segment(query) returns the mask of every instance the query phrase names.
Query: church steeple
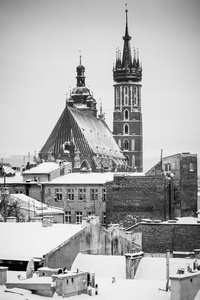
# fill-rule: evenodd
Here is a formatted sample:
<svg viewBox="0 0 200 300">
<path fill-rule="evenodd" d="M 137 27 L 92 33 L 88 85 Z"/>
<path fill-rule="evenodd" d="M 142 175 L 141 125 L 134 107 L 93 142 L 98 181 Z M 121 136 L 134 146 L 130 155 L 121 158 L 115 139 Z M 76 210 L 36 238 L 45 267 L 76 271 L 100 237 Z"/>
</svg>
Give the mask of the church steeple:
<svg viewBox="0 0 200 300">
<path fill-rule="evenodd" d="M 130 44 L 131 36 L 129 36 L 128 27 L 128 10 L 126 6 L 125 14 L 126 12 L 126 17 L 125 34 L 123 38 L 124 42 L 123 52 L 122 56 L 122 60 L 121 57 L 120 52 L 121 51 L 117 50 L 116 57 L 116 62 L 114 67 L 113 72 L 114 81 L 117 82 L 127 81 L 132 80 L 136 82 L 137 82 L 141 81 L 142 77 L 142 69 L 141 65 L 139 61 L 139 53 L 137 49 L 137 54 L 134 49 L 133 57 L 133 61 L 132 58 L 131 48 Z"/>
<path fill-rule="evenodd" d="M 127 6 L 125 11 L 126 13 L 126 19 L 125 36 L 123 37 L 124 43 L 123 55 L 122 60 L 122 68 L 127 68 L 132 66 L 132 59 L 130 43 L 131 37 L 129 36 L 128 29 L 128 13 Z"/>
<path fill-rule="evenodd" d="M 113 68 L 114 88 L 114 101 L 113 124 L 113 135 L 122 152 L 126 158 L 127 166 L 127 171 L 141 172 L 143 169 L 143 143 L 142 124 L 141 101 L 141 92 L 142 68 L 139 59 L 139 54 L 138 49 L 133 48 L 133 54 L 132 56 L 130 42 L 131 38 L 128 31 L 128 12 L 127 7 L 125 11 L 126 15 L 125 34 L 123 38 L 124 42 L 122 57 L 118 47 L 116 51 L 116 62 Z"/>
</svg>

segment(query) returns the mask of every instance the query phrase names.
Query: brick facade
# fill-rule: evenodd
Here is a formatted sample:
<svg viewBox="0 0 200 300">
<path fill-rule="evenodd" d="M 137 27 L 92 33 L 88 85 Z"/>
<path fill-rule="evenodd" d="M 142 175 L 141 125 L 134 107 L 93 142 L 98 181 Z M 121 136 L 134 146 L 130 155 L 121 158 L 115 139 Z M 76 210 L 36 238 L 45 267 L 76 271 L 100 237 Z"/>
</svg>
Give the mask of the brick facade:
<svg viewBox="0 0 200 300">
<path fill-rule="evenodd" d="M 128 227 L 134 224 L 140 222 L 144 218 L 151 218 L 165 220 L 169 209 L 165 209 L 170 205 L 168 205 L 167 190 L 166 185 L 167 183 L 165 177 L 131 176 L 122 175 L 118 175 L 114 177 L 114 181 L 106 184 L 107 191 L 106 210 L 106 220 L 107 224 L 111 223 L 123 223 L 123 226 Z"/>
<path fill-rule="evenodd" d="M 190 252 L 195 250 L 193 249 L 200 249 L 200 241 L 199 237 L 200 233 L 200 224 L 178 224 L 162 223 L 158 224 L 154 223 L 150 224 L 142 222 L 134 226 L 130 229 L 133 234 L 138 232 L 142 233 L 142 250 L 146 253 L 165 253 L 168 248 L 171 252 L 175 251 L 182 252 Z"/>
</svg>

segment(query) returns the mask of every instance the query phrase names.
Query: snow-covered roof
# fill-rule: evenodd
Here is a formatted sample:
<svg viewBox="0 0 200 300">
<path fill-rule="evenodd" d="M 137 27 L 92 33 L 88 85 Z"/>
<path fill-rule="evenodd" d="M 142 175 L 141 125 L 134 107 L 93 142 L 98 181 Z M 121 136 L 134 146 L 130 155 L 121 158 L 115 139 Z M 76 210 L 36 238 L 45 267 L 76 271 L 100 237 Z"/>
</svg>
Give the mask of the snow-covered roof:
<svg viewBox="0 0 200 300">
<path fill-rule="evenodd" d="M 100 173 L 90 173 L 84 172 L 82 173 L 70 173 L 60 177 L 54 179 L 50 182 L 47 183 L 50 184 L 103 184 L 107 182 L 108 181 L 112 181 L 115 173 L 110 172 Z"/>
<path fill-rule="evenodd" d="M 24 203 L 23 208 L 26 208 L 30 210 L 31 211 L 35 211 L 36 215 L 40 215 L 43 211 L 43 214 L 47 215 L 47 214 L 51 215 L 52 214 L 60 214 L 64 213 L 64 210 L 61 208 L 51 207 L 39 201 L 24 194 L 10 194 L 11 198 L 17 199 L 18 200 Z"/>
<path fill-rule="evenodd" d="M 55 170 L 60 168 L 60 167 L 59 163 L 53 162 L 44 162 L 40 164 L 35 167 L 32 168 L 23 172 L 23 174 L 47 174 Z M 67 164 L 69 163 L 65 163 L 63 164 Z"/>
<path fill-rule="evenodd" d="M 16 176 L 9 177 L 5 177 L 5 182 L 8 184 L 15 184 L 13 183 L 18 184 L 23 183 L 23 178 L 20 172 L 16 172 L 15 175 Z M 0 177 L 0 184 L 4 184 L 4 178 L 2 177 Z"/>
<path fill-rule="evenodd" d="M 41 223 L 34 222 L 26 223 L 10 223 L 0 222 L 1 241 L 0 252 L 0 259 L 5 260 L 23 260 L 27 261 L 35 257 L 41 258 L 50 251 L 57 247 L 64 242 L 81 230 L 83 228 L 82 225 L 74 224 L 54 224 L 51 226 L 43 227 Z"/>
</svg>

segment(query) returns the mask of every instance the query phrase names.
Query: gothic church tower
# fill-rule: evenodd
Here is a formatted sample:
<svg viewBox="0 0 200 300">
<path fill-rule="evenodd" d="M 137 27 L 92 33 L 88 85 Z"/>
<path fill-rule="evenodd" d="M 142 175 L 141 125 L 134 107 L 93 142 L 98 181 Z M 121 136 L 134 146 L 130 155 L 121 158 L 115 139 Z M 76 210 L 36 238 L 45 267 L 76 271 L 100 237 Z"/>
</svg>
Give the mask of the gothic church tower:
<svg viewBox="0 0 200 300">
<path fill-rule="evenodd" d="M 126 17 L 125 36 L 123 37 L 124 43 L 122 58 L 119 50 L 117 50 L 116 57 L 116 62 L 113 69 L 114 87 L 114 101 L 113 124 L 113 135 L 116 141 L 126 158 L 127 164 L 127 171 L 134 172 L 143 172 L 143 148 L 142 125 L 141 100 L 141 92 L 142 68 L 140 63 L 138 50 L 134 49 L 132 58 L 130 43 L 131 38 L 128 32 L 128 11 L 126 8 Z"/>
</svg>

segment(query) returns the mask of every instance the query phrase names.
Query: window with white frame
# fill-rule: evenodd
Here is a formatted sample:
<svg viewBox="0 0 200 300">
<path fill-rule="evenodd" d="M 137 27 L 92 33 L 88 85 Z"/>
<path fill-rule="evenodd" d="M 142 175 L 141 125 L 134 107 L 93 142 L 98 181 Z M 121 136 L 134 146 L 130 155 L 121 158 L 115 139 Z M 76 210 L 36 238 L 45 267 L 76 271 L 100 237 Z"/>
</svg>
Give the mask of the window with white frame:
<svg viewBox="0 0 200 300">
<path fill-rule="evenodd" d="M 82 222 L 82 212 L 76 212 L 76 223 L 79 224 Z"/>
<path fill-rule="evenodd" d="M 67 189 L 67 199 L 70 200 L 74 200 L 74 190 L 72 187 L 71 189 Z"/>
<path fill-rule="evenodd" d="M 71 223 L 71 212 L 70 211 L 66 211 L 65 214 L 65 223 Z"/>
<path fill-rule="evenodd" d="M 78 189 L 78 200 L 86 200 L 86 189 L 85 188 L 82 188 Z"/>
<path fill-rule="evenodd" d="M 102 201 L 105 202 L 106 200 L 106 189 L 104 187 L 102 190 Z"/>
<path fill-rule="evenodd" d="M 55 188 L 55 200 L 58 201 L 62 201 L 63 197 L 62 192 L 62 188 Z"/>
<path fill-rule="evenodd" d="M 98 189 L 90 189 L 90 199 L 93 200 L 98 200 Z"/>
</svg>

